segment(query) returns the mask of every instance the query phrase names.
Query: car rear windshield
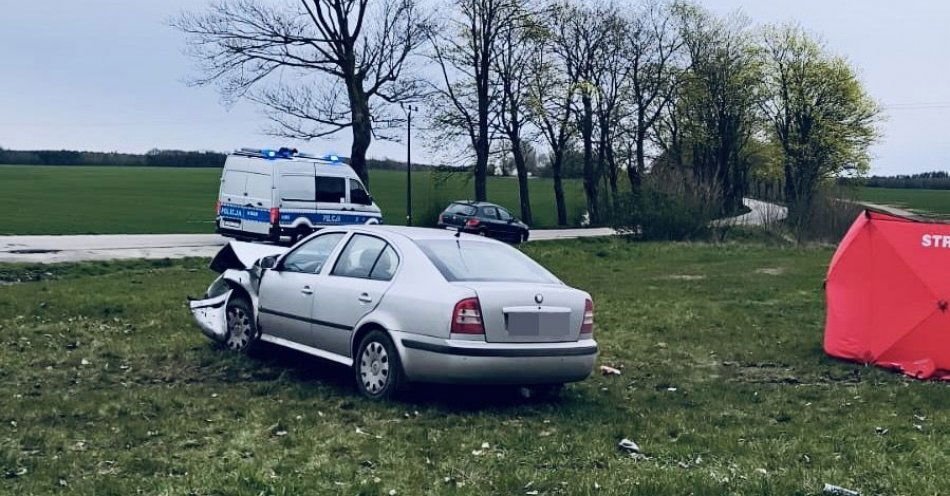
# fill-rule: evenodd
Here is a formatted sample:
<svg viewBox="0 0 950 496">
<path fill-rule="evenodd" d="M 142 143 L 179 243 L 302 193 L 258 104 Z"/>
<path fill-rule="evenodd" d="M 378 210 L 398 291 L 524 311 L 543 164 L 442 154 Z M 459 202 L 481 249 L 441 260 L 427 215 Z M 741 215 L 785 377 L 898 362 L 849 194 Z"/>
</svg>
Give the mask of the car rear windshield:
<svg viewBox="0 0 950 496">
<path fill-rule="evenodd" d="M 436 239 L 438 240 L 415 240 L 417 244 L 441 273 L 448 282 L 467 281 L 529 282 L 536 283 L 559 283 L 558 279 L 541 266 L 518 250 L 502 244 L 481 241 Z"/>
<path fill-rule="evenodd" d="M 477 210 L 474 206 L 462 204 L 454 203 L 449 206 L 446 210 L 447 213 L 460 215 L 471 216 L 475 214 Z"/>
</svg>

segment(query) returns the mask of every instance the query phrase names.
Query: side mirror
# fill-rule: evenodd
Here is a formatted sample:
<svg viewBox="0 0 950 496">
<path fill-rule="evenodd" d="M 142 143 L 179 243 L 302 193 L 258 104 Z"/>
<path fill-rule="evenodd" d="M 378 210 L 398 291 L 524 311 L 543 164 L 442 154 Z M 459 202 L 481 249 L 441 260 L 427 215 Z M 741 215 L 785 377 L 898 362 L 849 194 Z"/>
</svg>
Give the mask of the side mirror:
<svg viewBox="0 0 950 496">
<path fill-rule="evenodd" d="M 512 218 L 509 218 L 507 221 L 508 224 L 512 224 L 516 222 L 516 219 Z"/>
<path fill-rule="evenodd" d="M 277 265 L 278 255 L 271 255 L 259 259 L 258 264 L 262 269 L 275 269 Z"/>
</svg>

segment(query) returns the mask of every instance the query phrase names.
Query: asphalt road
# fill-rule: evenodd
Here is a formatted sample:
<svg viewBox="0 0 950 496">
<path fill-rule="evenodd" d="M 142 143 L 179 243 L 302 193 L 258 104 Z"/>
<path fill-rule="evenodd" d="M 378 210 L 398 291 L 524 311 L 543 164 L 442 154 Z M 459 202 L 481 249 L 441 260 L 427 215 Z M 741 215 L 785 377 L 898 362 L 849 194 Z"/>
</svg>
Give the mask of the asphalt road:
<svg viewBox="0 0 950 496">
<path fill-rule="evenodd" d="M 121 235 L 12 236 L 0 236 L 0 263 L 49 263 L 120 259 L 151 259 L 197 257 L 211 257 L 230 239 L 214 234 L 167 234 Z M 750 212 L 734 218 L 718 221 L 738 225 L 761 225 L 783 219 L 786 215 L 785 207 L 746 198 L 743 202 L 750 208 Z M 577 229 L 558 229 L 532 230 L 529 240 L 534 241 L 606 236 L 616 234 L 611 228 L 581 228 Z"/>
<path fill-rule="evenodd" d="M 149 259 L 199 257 L 211 257 L 231 239 L 214 234 L 150 234 L 146 235 L 80 235 L 58 236 L 0 236 L 0 263 L 48 263 L 119 259 Z M 614 235 L 614 230 L 607 228 L 581 229 L 533 230 L 530 236 L 530 241 L 565 239 Z"/>
</svg>

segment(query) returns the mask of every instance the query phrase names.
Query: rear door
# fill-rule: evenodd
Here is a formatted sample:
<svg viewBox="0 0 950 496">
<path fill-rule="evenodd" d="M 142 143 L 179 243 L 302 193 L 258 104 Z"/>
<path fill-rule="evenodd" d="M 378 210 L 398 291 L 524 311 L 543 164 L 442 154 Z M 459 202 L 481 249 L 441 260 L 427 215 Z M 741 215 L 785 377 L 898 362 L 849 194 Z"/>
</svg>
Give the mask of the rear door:
<svg viewBox="0 0 950 496">
<path fill-rule="evenodd" d="M 494 238 L 502 238 L 506 237 L 506 231 L 505 227 L 499 218 L 498 209 L 493 206 L 479 207 L 479 219 L 482 223 L 484 232 L 488 235 Z"/>
<path fill-rule="evenodd" d="M 313 309 L 314 334 L 320 348 L 344 356 L 350 356 L 350 346 L 352 333 L 357 323 L 377 306 L 389 287 L 399 264 L 399 257 L 395 250 L 383 238 L 355 232 L 349 239 L 337 258 L 330 273 L 319 281 Z"/>
<path fill-rule="evenodd" d="M 248 172 L 245 190 L 245 214 L 243 229 L 245 231 L 263 235 L 269 234 L 271 226 L 270 210 L 272 206 L 273 188 L 273 176 L 269 173 L 258 173 Z"/>
</svg>

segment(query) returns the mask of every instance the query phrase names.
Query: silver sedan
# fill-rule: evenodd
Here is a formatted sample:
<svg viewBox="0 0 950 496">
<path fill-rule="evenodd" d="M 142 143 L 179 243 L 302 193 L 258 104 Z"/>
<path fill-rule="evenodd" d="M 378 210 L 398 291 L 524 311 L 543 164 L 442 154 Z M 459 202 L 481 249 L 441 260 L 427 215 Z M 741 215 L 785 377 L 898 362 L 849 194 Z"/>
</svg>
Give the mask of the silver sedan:
<svg viewBox="0 0 950 496">
<path fill-rule="evenodd" d="M 197 324 L 206 335 L 237 352 L 250 352 L 264 341 L 352 367 L 358 389 L 369 398 L 390 398 L 408 382 L 513 384 L 548 392 L 568 382 L 584 380 L 592 371 L 598 349 L 593 337 L 593 304 L 588 293 L 568 286 L 519 250 L 483 237 L 443 230 L 387 226 L 351 226 L 321 230 L 289 248 L 233 242 L 220 251 L 210 265 L 222 275 L 212 283 L 203 299 L 189 302 Z"/>
</svg>

